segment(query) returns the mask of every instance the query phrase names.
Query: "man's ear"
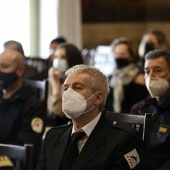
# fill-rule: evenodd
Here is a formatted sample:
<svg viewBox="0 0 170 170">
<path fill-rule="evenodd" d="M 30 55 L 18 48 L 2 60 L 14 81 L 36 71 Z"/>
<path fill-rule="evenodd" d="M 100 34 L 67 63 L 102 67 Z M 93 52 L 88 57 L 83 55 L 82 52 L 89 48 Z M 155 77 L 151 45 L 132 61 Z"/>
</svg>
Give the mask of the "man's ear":
<svg viewBox="0 0 170 170">
<path fill-rule="evenodd" d="M 104 95 L 102 91 L 100 91 L 96 93 L 95 105 L 100 105 L 103 101 L 104 99 Z"/>
<path fill-rule="evenodd" d="M 18 77 L 22 77 L 24 73 L 25 69 L 25 65 L 19 65 L 16 71 Z"/>
</svg>

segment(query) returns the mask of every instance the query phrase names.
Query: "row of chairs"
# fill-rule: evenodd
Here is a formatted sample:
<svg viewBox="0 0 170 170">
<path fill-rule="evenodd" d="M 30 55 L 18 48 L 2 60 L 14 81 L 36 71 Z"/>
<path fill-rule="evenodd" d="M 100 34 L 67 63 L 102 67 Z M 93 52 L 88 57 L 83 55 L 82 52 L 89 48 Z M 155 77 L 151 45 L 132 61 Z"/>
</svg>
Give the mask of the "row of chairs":
<svg viewBox="0 0 170 170">
<path fill-rule="evenodd" d="M 21 169 L 26 170 L 33 170 L 33 146 L 30 144 L 26 144 L 23 146 L 12 145 L 4 144 L 0 144 L 0 156 L 1 156 L 5 155 L 14 160 L 16 160 L 16 170 L 21 170 L 20 163 L 21 162 L 22 162 L 23 168 Z M 142 129 L 143 136 L 142 137 L 143 140 L 145 145 L 146 151 L 148 148 L 150 139 L 151 123 L 152 115 L 149 113 L 145 113 L 145 115 L 144 116 L 140 115 L 135 115 L 120 113 L 115 113 L 108 111 L 106 112 L 107 116 L 111 118 L 113 122 L 121 122 L 125 123 L 132 124 L 134 128 L 138 129 Z M 47 104 L 48 86 L 48 82 L 47 80 L 41 81 L 29 80 L 25 80 L 25 82 L 34 88 L 38 89 L 37 91 L 37 95 L 38 95 L 40 100 L 43 104 L 46 110 L 47 108 Z"/>
<path fill-rule="evenodd" d="M 144 142 L 145 148 L 147 150 L 149 146 L 150 136 L 151 130 L 151 126 L 152 114 L 150 113 L 145 113 L 145 115 L 136 115 L 121 113 L 115 113 L 108 111 L 106 113 L 108 117 L 110 117 L 113 121 L 120 122 L 124 123 L 131 124 L 136 131 L 142 130 L 142 138 Z"/>
<path fill-rule="evenodd" d="M 14 145 L 6 144 L 0 144 L 0 156 L 7 156 L 14 161 L 15 169 L 18 170 L 33 170 L 33 153 L 34 149 L 32 144 L 26 144 L 23 146 Z"/>
</svg>

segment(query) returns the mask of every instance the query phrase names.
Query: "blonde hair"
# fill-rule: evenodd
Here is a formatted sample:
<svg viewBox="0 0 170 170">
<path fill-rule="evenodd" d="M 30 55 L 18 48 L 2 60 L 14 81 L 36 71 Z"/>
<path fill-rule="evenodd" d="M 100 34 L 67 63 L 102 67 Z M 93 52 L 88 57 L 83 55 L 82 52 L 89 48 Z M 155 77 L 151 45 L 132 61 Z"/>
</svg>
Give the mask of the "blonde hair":
<svg viewBox="0 0 170 170">
<path fill-rule="evenodd" d="M 98 91 L 102 91 L 104 95 L 104 100 L 100 106 L 99 107 L 99 108 L 101 111 L 104 106 L 106 101 L 107 95 L 109 92 L 110 91 L 108 81 L 106 76 L 98 69 L 92 66 L 81 65 L 78 65 L 74 66 L 68 70 L 66 71 L 65 75 L 67 76 L 71 75 L 75 75 L 82 74 L 82 73 L 90 75 L 91 79 L 91 89 L 93 93 L 97 92 Z"/>
</svg>

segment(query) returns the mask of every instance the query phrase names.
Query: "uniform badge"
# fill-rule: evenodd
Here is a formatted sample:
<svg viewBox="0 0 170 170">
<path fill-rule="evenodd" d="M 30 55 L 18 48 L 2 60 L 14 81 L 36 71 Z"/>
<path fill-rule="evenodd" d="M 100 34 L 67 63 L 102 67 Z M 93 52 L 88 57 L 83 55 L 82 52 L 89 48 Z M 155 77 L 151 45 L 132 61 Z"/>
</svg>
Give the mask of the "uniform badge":
<svg viewBox="0 0 170 170">
<path fill-rule="evenodd" d="M 0 156 L 0 167 L 7 167 L 5 166 L 13 167 L 14 166 L 11 160 L 6 156 Z"/>
<path fill-rule="evenodd" d="M 71 125 L 73 123 L 70 121 L 66 124 Z"/>
<path fill-rule="evenodd" d="M 169 128 L 169 126 L 167 125 L 160 125 L 158 129 L 158 132 L 166 134 L 168 132 Z"/>
<path fill-rule="evenodd" d="M 35 117 L 37 118 L 32 119 L 31 124 L 32 130 L 37 133 L 41 133 L 43 129 L 43 120 L 41 118 Z"/>
<path fill-rule="evenodd" d="M 113 121 L 113 125 L 116 125 L 118 123 L 115 121 Z"/>
<path fill-rule="evenodd" d="M 138 154 L 136 150 L 137 149 L 133 149 L 132 151 L 124 155 L 124 156 L 130 167 L 132 170 L 140 161 L 140 159 Z"/>
</svg>

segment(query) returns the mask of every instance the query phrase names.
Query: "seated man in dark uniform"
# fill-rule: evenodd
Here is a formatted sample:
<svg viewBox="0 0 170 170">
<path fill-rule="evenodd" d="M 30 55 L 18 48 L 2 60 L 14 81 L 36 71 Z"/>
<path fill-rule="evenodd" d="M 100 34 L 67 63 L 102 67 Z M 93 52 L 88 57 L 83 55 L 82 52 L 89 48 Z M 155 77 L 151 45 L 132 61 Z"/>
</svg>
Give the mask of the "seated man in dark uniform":
<svg viewBox="0 0 170 170">
<path fill-rule="evenodd" d="M 31 88 L 23 83 L 22 77 L 24 72 L 25 65 L 24 67 L 24 56 L 20 53 L 16 51 L 12 50 L 4 50 L 0 55 L 0 93 L 1 91 L 0 100 L 0 143 L 9 144 L 24 145 L 25 143 L 29 143 L 34 145 L 35 161 L 36 163 L 37 156 L 38 158 L 42 137 L 44 131 L 44 127 L 45 113 L 41 104 Z"/>
<path fill-rule="evenodd" d="M 40 75 L 36 68 L 34 68 L 34 67 L 27 64 L 25 66 L 25 70 L 23 76 L 24 79 L 31 79 L 35 80 L 40 79 Z M 24 56 L 25 56 L 23 47 L 21 43 L 17 41 L 13 40 L 8 40 L 10 41 L 7 41 L 3 44 L 4 50 L 9 49 L 17 51 L 23 55 Z M 26 58 L 28 57 L 25 57 L 25 64 L 26 62 Z"/>
<path fill-rule="evenodd" d="M 97 69 L 93 67 L 82 65 L 77 65 L 66 71 L 67 78 L 64 83 L 63 88 L 64 92 L 62 98 L 62 109 L 66 116 L 72 119 L 73 124 L 71 122 L 67 125 L 58 126 L 58 127 L 50 129 L 47 133 L 43 145 L 42 153 L 40 156 L 40 160 L 38 164 L 38 170 L 94 170 L 144 170 L 144 148 L 142 140 L 137 134 L 137 132 L 125 128 L 123 125 L 115 124 L 107 117 L 105 113 L 101 111 L 105 105 L 106 97 L 109 91 L 109 87 L 106 76 Z"/>
<path fill-rule="evenodd" d="M 150 52 L 145 55 L 145 67 L 144 65 L 145 74 L 146 86 L 150 94 L 147 98 L 136 104 L 132 109 L 132 114 L 140 114 L 142 115 L 146 113 L 152 113 L 152 129 L 151 133 L 149 150 L 148 157 L 148 163 L 147 170 L 170 170 L 170 53 L 165 51 L 159 50 L 155 50 Z"/>
</svg>

